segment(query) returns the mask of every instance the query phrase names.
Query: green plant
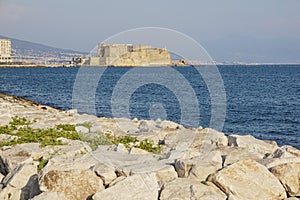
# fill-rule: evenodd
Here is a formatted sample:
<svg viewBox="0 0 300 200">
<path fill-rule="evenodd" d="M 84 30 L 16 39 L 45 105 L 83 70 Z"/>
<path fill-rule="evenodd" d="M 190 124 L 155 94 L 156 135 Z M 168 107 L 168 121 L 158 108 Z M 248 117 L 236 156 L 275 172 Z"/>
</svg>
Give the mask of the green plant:
<svg viewBox="0 0 300 200">
<path fill-rule="evenodd" d="M 136 137 L 131 137 L 133 136 L 125 135 L 127 136 L 122 136 L 115 138 L 112 139 L 114 145 L 115 144 L 121 143 L 124 144 L 128 149 L 130 146 L 130 145 L 135 143 L 139 141 L 138 140 Z"/>
<path fill-rule="evenodd" d="M 64 131 L 75 131 L 75 125 L 67 124 L 60 124 L 55 127 L 58 129 L 60 129 Z"/>
<path fill-rule="evenodd" d="M 208 185 L 206 181 L 204 180 L 202 180 L 201 183 L 205 185 Z"/>
<path fill-rule="evenodd" d="M 77 124 L 77 126 L 82 126 L 88 129 L 89 131 L 89 133 L 92 126 L 92 123 L 90 122 L 85 122 L 83 123 Z"/>
<path fill-rule="evenodd" d="M 49 160 L 45 159 L 42 157 L 38 158 L 40 159 L 34 159 L 34 161 L 38 161 L 39 163 L 37 167 L 37 171 L 38 173 L 48 164 Z"/>
<path fill-rule="evenodd" d="M 27 143 L 31 143 L 35 142 L 40 143 L 41 147 L 57 145 L 63 145 L 62 141 L 58 139 L 61 137 L 68 139 L 75 140 L 79 140 L 87 142 L 94 151 L 99 145 L 108 145 L 122 143 L 128 148 L 132 147 L 136 147 L 153 153 L 161 153 L 161 145 L 157 145 L 153 143 L 153 141 L 147 139 L 139 141 L 136 137 L 128 136 L 130 135 L 115 137 L 110 134 L 103 133 L 99 133 L 95 136 L 91 137 L 84 135 L 80 135 L 75 129 L 75 125 L 67 124 L 58 124 L 55 128 L 41 129 L 34 129 L 28 125 L 34 122 L 29 121 L 25 118 L 17 117 L 13 117 L 11 122 L 6 126 L 0 126 L 0 134 L 6 134 L 14 136 L 17 136 L 17 139 L 9 141 L 0 141 L 0 147 L 5 146 L 10 146 L 18 144 Z M 91 126 L 91 123 L 84 123 L 84 126 L 89 127 Z"/>
<path fill-rule="evenodd" d="M 106 134 L 102 133 L 98 133 L 98 135 L 94 137 L 90 137 L 83 135 L 81 135 L 81 141 L 87 142 L 91 148 L 92 150 L 96 150 L 99 145 L 109 145 L 113 144 L 112 138 L 110 137 Z"/>
<path fill-rule="evenodd" d="M 161 151 L 161 145 L 154 145 L 153 141 L 151 141 L 147 139 L 140 141 L 139 145 L 135 145 L 135 147 L 145 150 L 149 152 L 156 153 L 160 153 Z"/>
<path fill-rule="evenodd" d="M 11 135 L 11 134 L 14 129 L 13 129 L 9 126 L 0 126 L 0 134 L 7 134 Z"/>
<path fill-rule="evenodd" d="M 63 124 L 59 125 L 55 128 L 43 129 L 34 129 L 29 126 L 32 122 L 28 121 L 24 118 L 17 117 L 13 117 L 11 121 L 8 126 L 0 126 L 0 134 L 6 134 L 10 135 L 17 136 L 17 139 L 9 141 L 0 141 L 0 146 L 10 146 L 18 144 L 36 142 L 40 143 L 41 147 L 44 147 L 50 145 L 63 145 L 62 141 L 57 138 L 61 137 L 73 140 L 81 140 L 78 134 L 75 130 L 75 126 L 73 125 Z"/>
<path fill-rule="evenodd" d="M 22 117 L 14 116 L 16 117 L 12 117 L 12 121 L 9 123 L 10 127 L 11 127 L 16 130 L 17 126 L 27 126 L 33 123 L 33 122 L 27 120 L 26 118 Z"/>
</svg>

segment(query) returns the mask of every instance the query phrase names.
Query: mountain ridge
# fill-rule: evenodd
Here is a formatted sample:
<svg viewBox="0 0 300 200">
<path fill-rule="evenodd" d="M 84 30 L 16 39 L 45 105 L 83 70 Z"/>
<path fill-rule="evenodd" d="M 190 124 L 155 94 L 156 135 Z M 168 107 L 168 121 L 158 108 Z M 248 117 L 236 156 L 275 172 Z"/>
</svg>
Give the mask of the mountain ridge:
<svg viewBox="0 0 300 200">
<path fill-rule="evenodd" d="M 55 61 L 62 60 L 68 60 L 72 58 L 73 57 L 80 57 L 85 55 L 89 53 L 68 49 L 66 49 L 49 46 L 47 45 L 34 42 L 27 41 L 6 36 L 0 34 L 0 38 L 6 39 L 10 39 L 12 44 L 12 56 L 16 59 L 24 60 L 28 59 L 35 60 L 51 60 Z"/>
</svg>

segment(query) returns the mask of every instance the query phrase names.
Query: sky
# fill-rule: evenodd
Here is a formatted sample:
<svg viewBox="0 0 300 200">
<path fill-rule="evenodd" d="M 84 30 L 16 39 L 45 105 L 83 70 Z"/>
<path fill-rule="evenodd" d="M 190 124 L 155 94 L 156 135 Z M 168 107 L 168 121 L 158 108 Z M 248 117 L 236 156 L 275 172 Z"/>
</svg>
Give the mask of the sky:
<svg viewBox="0 0 300 200">
<path fill-rule="evenodd" d="M 0 35 L 11 37 L 61 48 L 70 49 L 88 52 L 95 47 L 98 43 L 119 32 L 135 28 L 148 27 L 160 27 L 173 29 L 188 35 L 201 44 L 216 61 L 270 62 L 300 62 L 300 0 L 225 0 L 194 0 L 186 1 L 180 0 L 164 1 L 154 0 L 150 1 L 140 0 L 119 1 L 115 0 L 104 1 L 100 0 L 53 0 L 49 1 L 33 0 L 0 0 Z"/>
</svg>

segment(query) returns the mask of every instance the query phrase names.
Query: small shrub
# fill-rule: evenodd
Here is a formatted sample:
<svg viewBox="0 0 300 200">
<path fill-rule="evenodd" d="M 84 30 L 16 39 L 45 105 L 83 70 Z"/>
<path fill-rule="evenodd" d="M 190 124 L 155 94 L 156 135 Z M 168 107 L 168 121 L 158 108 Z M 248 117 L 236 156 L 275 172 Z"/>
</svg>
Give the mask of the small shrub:
<svg viewBox="0 0 300 200">
<path fill-rule="evenodd" d="M 109 145 L 113 144 L 112 138 L 108 137 L 108 135 L 103 133 L 99 133 L 98 135 L 94 137 L 90 137 L 83 135 L 81 135 L 81 141 L 87 142 L 91 148 L 92 150 L 96 150 L 99 145 Z"/>
<path fill-rule="evenodd" d="M 39 163 L 37 167 L 37 171 L 38 173 L 47 165 L 49 160 L 45 159 L 42 157 L 38 159 L 33 160 L 36 161 L 40 162 Z"/>
<path fill-rule="evenodd" d="M 75 125 L 67 124 L 60 124 L 56 126 L 57 129 L 65 131 L 75 131 Z"/>
<path fill-rule="evenodd" d="M 90 122 L 83 122 L 85 123 L 77 124 L 77 126 L 81 126 L 87 128 L 89 131 L 89 133 L 92 126 L 92 123 Z"/>
<path fill-rule="evenodd" d="M 14 116 L 16 117 L 12 117 L 12 121 L 9 123 L 11 127 L 16 128 L 18 126 L 22 126 L 26 125 L 27 126 L 33 123 L 33 122 L 27 120 L 26 118 L 22 117 Z"/>
<path fill-rule="evenodd" d="M 115 138 L 113 138 L 113 144 L 117 144 L 121 143 L 125 145 L 128 149 L 130 146 L 130 145 L 135 143 L 139 141 L 138 140 L 136 137 L 131 137 L 133 136 L 125 135 L 127 136 L 122 136 Z"/>
<path fill-rule="evenodd" d="M 17 117 L 13 117 L 11 123 L 10 121 L 9 126 L 0 126 L 0 134 L 7 134 L 11 135 L 18 136 L 18 139 L 10 141 L 1 141 L 0 146 L 12 146 L 18 144 L 27 143 L 31 143 L 35 142 L 40 143 L 41 147 L 52 145 L 63 145 L 62 141 L 58 140 L 58 138 L 62 137 L 73 140 L 80 140 L 79 134 L 75 130 L 75 125 L 63 124 L 59 125 L 55 128 L 43 129 L 34 129 L 29 126 L 32 122 L 29 121 L 24 118 Z"/>
<path fill-rule="evenodd" d="M 160 153 L 161 151 L 161 146 L 159 145 L 154 145 L 153 141 L 151 141 L 147 139 L 146 139 L 142 141 L 140 141 L 140 144 L 135 146 L 135 147 L 145 150 L 149 152 L 156 153 Z"/>
<path fill-rule="evenodd" d="M 208 185 L 206 181 L 204 180 L 202 180 L 201 183 L 205 185 Z"/>
</svg>

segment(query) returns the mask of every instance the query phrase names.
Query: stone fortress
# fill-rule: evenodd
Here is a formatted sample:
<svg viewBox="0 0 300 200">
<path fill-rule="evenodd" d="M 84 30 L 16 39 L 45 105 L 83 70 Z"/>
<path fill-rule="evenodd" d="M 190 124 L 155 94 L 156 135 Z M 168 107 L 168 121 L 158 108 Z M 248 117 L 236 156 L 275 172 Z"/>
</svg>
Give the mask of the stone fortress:
<svg viewBox="0 0 300 200">
<path fill-rule="evenodd" d="M 172 60 L 169 51 L 165 48 L 153 48 L 148 45 L 138 44 L 140 45 L 126 44 L 111 44 L 99 43 L 98 48 L 97 57 L 90 57 L 90 65 L 93 66 L 167 66 L 172 64 Z"/>
</svg>

